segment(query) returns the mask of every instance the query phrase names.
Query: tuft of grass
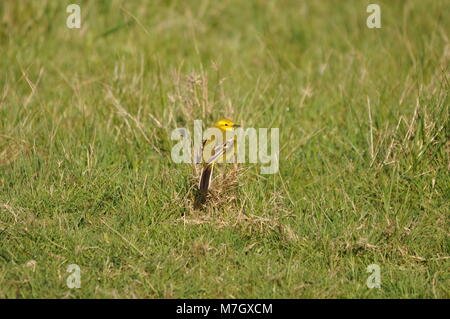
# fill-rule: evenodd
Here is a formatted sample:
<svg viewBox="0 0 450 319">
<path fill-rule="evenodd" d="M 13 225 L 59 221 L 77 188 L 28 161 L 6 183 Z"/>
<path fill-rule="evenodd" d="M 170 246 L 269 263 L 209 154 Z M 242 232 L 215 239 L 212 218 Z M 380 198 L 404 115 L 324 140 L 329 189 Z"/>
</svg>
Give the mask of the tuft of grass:
<svg viewBox="0 0 450 319">
<path fill-rule="evenodd" d="M 0 1 L 0 211 L 0 298 L 450 298 L 449 188 L 450 182 L 449 72 L 448 6 L 445 0 L 380 1 L 382 29 L 366 28 L 368 2 L 352 0 L 337 4 L 332 1 L 120 1 L 79 1 L 82 16 L 81 29 L 67 29 L 66 1 L 23 1 Z M 210 198 L 203 210 L 194 207 L 199 167 L 172 162 L 170 133 L 177 127 L 193 128 L 193 120 L 200 119 L 206 127 L 221 117 L 229 117 L 246 127 L 278 127 L 280 131 L 280 171 L 273 175 L 260 175 L 259 164 L 216 165 Z M 379 264 L 381 272 L 381 289 L 367 288 L 367 265 Z M 70 263 L 81 268 L 81 289 L 69 289 L 66 283 Z"/>
</svg>

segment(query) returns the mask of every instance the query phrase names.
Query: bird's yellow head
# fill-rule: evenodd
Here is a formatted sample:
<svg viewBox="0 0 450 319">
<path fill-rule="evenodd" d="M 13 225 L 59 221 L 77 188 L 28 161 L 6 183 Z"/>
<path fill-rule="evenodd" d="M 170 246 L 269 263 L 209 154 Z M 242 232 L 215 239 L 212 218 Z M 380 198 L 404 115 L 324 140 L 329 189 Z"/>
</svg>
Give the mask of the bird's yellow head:
<svg viewBox="0 0 450 319">
<path fill-rule="evenodd" d="M 241 126 L 238 124 L 236 124 L 232 121 L 228 119 L 224 118 L 217 121 L 214 126 L 225 132 L 226 131 L 231 130 Z"/>
</svg>

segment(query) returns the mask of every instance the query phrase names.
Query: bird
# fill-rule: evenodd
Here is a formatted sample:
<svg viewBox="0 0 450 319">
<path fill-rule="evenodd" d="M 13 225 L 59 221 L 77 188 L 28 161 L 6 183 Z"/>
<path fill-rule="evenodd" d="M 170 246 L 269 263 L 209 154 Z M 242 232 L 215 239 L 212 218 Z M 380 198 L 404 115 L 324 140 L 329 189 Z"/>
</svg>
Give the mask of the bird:
<svg viewBox="0 0 450 319">
<path fill-rule="evenodd" d="M 215 122 L 214 127 L 220 129 L 223 135 L 222 141 L 225 141 L 221 145 L 217 145 L 218 144 L 213 135 L 209 140 L 204 140 L 202 144 L 202 153 L 211 143 L 215 143 L 216 145 L 212 146 L 213 148 L 212 154 L 204 163 L 198 187 L 201 194 L 205 197 L 208 192 L 211 182 L 212 174 L 215 163 L 222 161 L 225 157 L 231 156 L 235 150 L 236 146 L 236 136 L 226 142 L 226 132 L 231 131 L 240 126 L 239 124 L 235 124 L 232 120 L 226 118 L 222 118 Z"/>
</svg>

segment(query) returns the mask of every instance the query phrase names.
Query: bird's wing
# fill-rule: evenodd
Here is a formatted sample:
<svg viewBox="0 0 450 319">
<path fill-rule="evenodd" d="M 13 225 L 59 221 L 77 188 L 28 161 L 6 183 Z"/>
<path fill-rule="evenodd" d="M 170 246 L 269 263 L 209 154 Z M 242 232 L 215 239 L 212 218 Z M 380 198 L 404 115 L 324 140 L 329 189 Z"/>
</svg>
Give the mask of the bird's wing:
<svg viewBox="0 0 450 319">
<path fill-rule="evenodd" d="M 232 148 L 234 143 L 234 139 L 232 138 L 221 145 L 217 145 L 214 149 L 214 155 L 213 155 L 205 162 L 208 164 L 212 163 L 225 153 L 228 149 Z"/>
</svg>

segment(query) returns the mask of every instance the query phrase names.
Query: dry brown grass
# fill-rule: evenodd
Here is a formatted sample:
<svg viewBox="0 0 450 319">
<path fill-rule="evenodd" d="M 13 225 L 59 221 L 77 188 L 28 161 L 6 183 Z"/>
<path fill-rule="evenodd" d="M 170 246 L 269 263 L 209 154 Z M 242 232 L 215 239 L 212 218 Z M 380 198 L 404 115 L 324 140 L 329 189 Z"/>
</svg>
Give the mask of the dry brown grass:
<svg viewBox="0 0 450 319">
<path fill-rule="evenodd" d="M 0 166 L 11 164 L 13 162 L 20 156 L 22 156 L 29 152 L 30 146 L 26 141 L 9 137 L 4 135 L 0 135 Z"/>
</svg>

